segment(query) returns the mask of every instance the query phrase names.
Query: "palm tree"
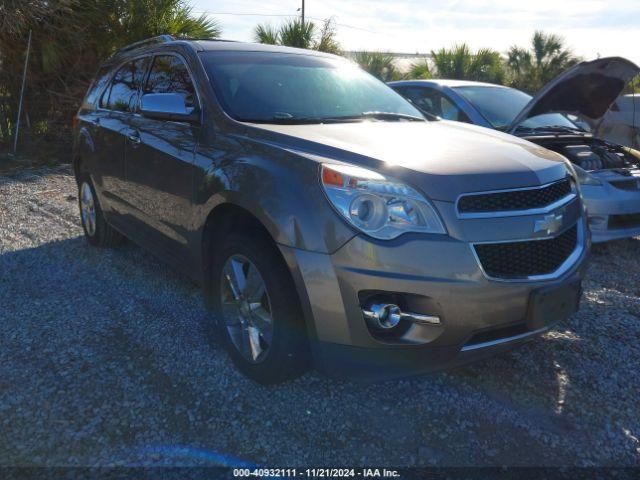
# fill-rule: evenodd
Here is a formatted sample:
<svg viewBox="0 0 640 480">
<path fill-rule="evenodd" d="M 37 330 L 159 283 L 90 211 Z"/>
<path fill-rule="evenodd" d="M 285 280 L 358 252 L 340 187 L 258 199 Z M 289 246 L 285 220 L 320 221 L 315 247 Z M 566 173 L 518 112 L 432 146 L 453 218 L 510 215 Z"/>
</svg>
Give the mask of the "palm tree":
<svg viewBox="0 0 640 480">
<path fill-rule="evenodd" d="M 254 30 L 254 38 L 256 42 L 266 44 L 280 45 L 299 48 L 310 49 L 331 53 L 340 53 L 340 46 L 336 39 L 336 33 L 333 21 L 332 19 L 328 19 L 323 22 L 323 26 L 319 29 L 314 22 L 308 21 L 302 22 L 302 19 L 288 19 L 278 27 L 261 24 L 256 26 Z"/>
<path fill-rule="evenodd" d="M 3 142 L 12 130 L 10 122 L 14 120 L 24 60 L 24 53 L 29 30 L 33 32 L 31 53 L 28 71 L 24 117 L 44 135 L 57 137 L 61 145 L 68 145 L 69 120 L 75 112 L 99 63 L 123 45 L 161 34 L 169 34 L 181 37 L 214 38 L 220 35 L 221 29 L 216 21 L 205 16 L 194 16 L 187 0 L 3 0 L 0 4 L 0 91 L 0 138 Z"/>
<path fill-rule="evenodd" d="M 99 9 L 106 10 L 105 14 L 112 13 L 111 3 L 115 8 L 116 18 L 112 17 L 111 26 L 113 33 L 117 35 L 121 43 L 126 44 L 142 39 L 163 34 L 173 35 L 179 37 L 206 39 L 219 38 L 222 29 L 216 20 L 208 18 L 203 14 L 197 17 L 192 15 L 192 7 L 184 0 L 113 0 L 104 2 L 96 2 L 103 5 Z"/>
<path fill-rule="evenodd" d="M 300 19 L 293 19 L 285 22 L 279 29 L 279 35 L 280 43 L 287 46 L 306 49 L 310 49 L 312 47 L 314 38 L 316 33 L 316 28 L 314 22 L 304 22 Z"/>
<path fill-rule="evenodd" d="M 506 75 L 505 68 L 505 63 L 499 52 L 488 48 L 481 48 L 473 56 L 472 62 L 470 66 L 470 75 L 474 80 L 492 83 L 501 84 L 505 82 Z"/>
<path fill-rule="evenodd" d="M 580 59 L 574 55 L 572 51 L 564 45 L 564 41 L 560 36 L 552 34 L 546 34 L 540 31 L 536 31 L 532 38 L 531 48 L 527 49 L 513 45 L 509 50 L 507 63 L 511 76 L 511 85 L 530 93 L 534 93 L 565 70 L 577 63 Z"/>
<path fill-rule="evenodd" d="M 355 52 L 354 59 L 360 66 L 363 69 L 372 75 L 385 82 L 400 78 L 400 74 L 394 64 L 394 57 L 392 54 L 383 52 L 365 52 Z"/>
<path fill-rule="evenodd" d="M 489 49 L 480 49 L 474 54 L 466 44 L 457 45 L 450 49 L 443 48 L 437 51 L 431 51 L 433 66 L 435 71 L 435 75 L 440 78 L 446 78 L 466 80 L 481 81 L 500 84 L 504 83 L 505 75 L 504 65 L 499 52 Z"/>
<path fill-rule="evenodd" d="M 264 44 L 277 45 L 280 41 L 279 31 L 271 25 L 259 25 L 255 27 L 254 36 L 256 42 Z"/>
<path fill-rule="evenodd" d="M 428 79 L 432 78 L 431 67 L 429 62 L 427 59 L 412 64 L 408 73 L 406 76 L 410 79 Z"/>
</svg>

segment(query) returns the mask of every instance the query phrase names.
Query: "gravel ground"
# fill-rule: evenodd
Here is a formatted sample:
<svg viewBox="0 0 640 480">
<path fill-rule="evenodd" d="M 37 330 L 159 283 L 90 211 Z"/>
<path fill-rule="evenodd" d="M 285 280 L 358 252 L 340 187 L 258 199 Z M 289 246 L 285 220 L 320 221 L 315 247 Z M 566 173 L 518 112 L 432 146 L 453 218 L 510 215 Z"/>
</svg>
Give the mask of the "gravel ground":
<svg viewBox="0 0 640 480">
<path fill-rule="evenodd" d="M 640 320 L 640 240 L 623 241 L 595 249 L 586 285 L 586 298 L 579 313 L 538 341 L 473 366 L 414 379 L 371 385 L 332 380 L 313 372 L 287 385 L 268 388 L 249 382 L 234 370 L 221 348 L 206 343 L 200 325 L 206 315 L 198 287 L 131 243 L 113 250 L 93 249 L 85 243 L 78 220 L 75 186 L 67 168 L 33 170 L 0 177 L 0 465 L 208 465 L 229 462 L 245 462 L 269 466 L 338 465 L 441 466 L 517 465 L 640 466 Z"/>
</svg>

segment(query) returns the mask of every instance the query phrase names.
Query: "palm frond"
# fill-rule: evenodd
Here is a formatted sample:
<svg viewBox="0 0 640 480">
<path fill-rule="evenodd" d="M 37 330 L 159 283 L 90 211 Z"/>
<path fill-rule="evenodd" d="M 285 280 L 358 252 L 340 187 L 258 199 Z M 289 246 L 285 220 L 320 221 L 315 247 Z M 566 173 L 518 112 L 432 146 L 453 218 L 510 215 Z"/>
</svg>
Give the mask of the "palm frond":
<svg viewBox="0 0 640 480">
<path fill-rule="evenodd" d="M 276 45 L 279 43 L 279 34 L 278 30 L 270 25 L 260 24 L 255 27 L 254 32 L 254 40 L 258 43 Z"/>
<path fill-rule="evenodd" d="M 312 46 L 316 28 L 313 22 L 303 22 L 299 19 L 291 19 L 293 20 L 288 20 L 280 27 L 279 32 L 280 43 L 285 46 L 307 49 L 310 49 Z"/>
<path fill-rule="evenodd" d="M 446 78 L 479 81 L 495 83 L 502 83 L 505 77 L 504 62 L 499 52 L 488 48 L 481 49 L 474 53 L 466 44 L 455 45 L 452 49 L 443 48 L 437 51 L 432 51 L 432 61 L 435 73 L 439 78 Z"/>
<path fill-rule="evenodd" d="M 354 59 L 360 66 L 364 70 L 383 81 L 390 81 L 397 78 L 399 74 L 394 64 L 394 57 L 390 53 L 384 52 L 356 52 Z"/>
<path fill-rule="evenodd" d="M 574 55 L 571 49 L 567 48 L 562 37 L 554 34 L 547 34 L 541 31 L 536 31 L 532 37 L 530 49 L 514 46 L 509 49 L 507 62 L 511 79 L 509 83 L 513 86 L 533 94 L 565 70 L 579 61 L 580 59 Z"/>
<path fill-rule="evenodd" d="M 407 77 L 411 79 L 428 79 L 432 78 L 431 67 L 428 61 L 426 59 L 412 64 L 408 73 Z"/>
</svg>

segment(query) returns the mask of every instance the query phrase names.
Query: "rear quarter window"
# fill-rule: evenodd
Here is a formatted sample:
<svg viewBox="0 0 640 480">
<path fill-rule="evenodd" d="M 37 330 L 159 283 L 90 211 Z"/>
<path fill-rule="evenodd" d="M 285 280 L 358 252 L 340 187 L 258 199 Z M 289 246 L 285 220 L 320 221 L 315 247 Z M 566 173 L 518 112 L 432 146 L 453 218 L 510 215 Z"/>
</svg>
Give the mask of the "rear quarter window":
<svg viewBox="0 0 640 480">
<path fill-rule="evenodd" d="M 96 107 L 102 94 L 110 79 L 110 69 L 107 67 L 101 67 L 94 78 L 84 99 L 82 104 L 82 108 L 89 109 Z"/>
</svg>

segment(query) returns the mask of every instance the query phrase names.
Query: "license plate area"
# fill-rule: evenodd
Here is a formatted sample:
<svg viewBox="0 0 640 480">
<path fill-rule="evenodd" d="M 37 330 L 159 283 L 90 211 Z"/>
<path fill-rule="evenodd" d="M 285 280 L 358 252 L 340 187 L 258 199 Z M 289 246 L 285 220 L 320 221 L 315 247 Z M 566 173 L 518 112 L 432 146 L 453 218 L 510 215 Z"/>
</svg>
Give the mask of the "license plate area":
<svg viewBox="0 0 640 480">
<path fill-rule="evenodd" d="M 527 327 L 531 330 L 536 330 L 544 327 L 548 325 L 567 318 L 578 310 L 580 300 L 582 293 L 581 281 L 577 281 L 567 284 L 544 288 L 531 292 L 529 302 L 527 317 Z"/>
</svg>

